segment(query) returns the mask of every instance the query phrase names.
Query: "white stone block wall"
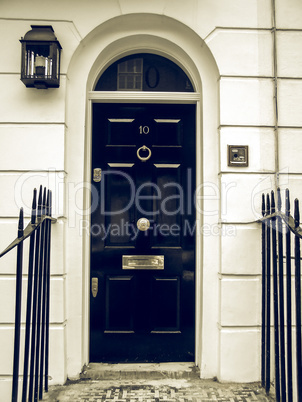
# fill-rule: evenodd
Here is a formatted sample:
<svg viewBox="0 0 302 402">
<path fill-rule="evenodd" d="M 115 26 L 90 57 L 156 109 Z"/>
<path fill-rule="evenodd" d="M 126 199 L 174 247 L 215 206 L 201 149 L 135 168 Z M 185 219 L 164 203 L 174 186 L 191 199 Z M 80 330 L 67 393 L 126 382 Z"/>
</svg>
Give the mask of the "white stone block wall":
<svg viewBox="0 0 302 402">
<path fill-rule="evenodd" d="M 259 302 L 261 297 L 260 254 L 260 238 L 259 225 L 249 223 L 261 215 L 260 206 L 260 192 L 268 192 L 279 185 L 283 191 L 287 186 L 291 191 L 291 198 L 301 197 L 302 187 L 300 161 L 301 101 L 301 76 L 302 72 L 301 53 L 298 49 L 301 41 L 301 26 L 294 14 L 302 15 L 302 6 L 296 1 L 286 2 L 276 1 L 276 33 L 261 25 L 246 32 L 242 29 L 236 29 L 236 37 L 232 45 L 228 46 L 228 38 L 234 33 L 230 30 L 220 28 L 210 35 L 207 42 L 216 57 L 221 75 L 220 91 L 220 160 L 222 192 L 221 218 L 222 222 L 220 292 L 221 299 L 220 320 L 220 375 L 222 380 L 230 380 L 247 378 L 259 380 L 260 366 L 259 355 L 249 354 L 250 350 L 256 351 L 260 344 L 260 319 L 261 307 Z M 249 168 L 232 168 L 227 165 L 227 144 L 249 145 Z M 227 232 L 225 227 L 233 226 L 237 236 L 229 239 L 223 235 Z M 269 21 L 275 10 L 271 8 L 263 11 Z M 238 53 L 234 51 L 234 43 L 240 44 Z M 229 192 L 223 196 L 223 188 L 228 188 Z M 274 98 L 277 93 L 277 105 Z"/>
<path fill-rule="evenodd" d="M 21 45 L 19 41 L 30 29 L 30 24 L 46 23 L 35 19 L 25 20 L 21 17 L 22 4 L 21 9 L 7 17 L 1 11 L 0 28 L 3 39 L 1 47 L 0 76 L 1 85 L 0 108 L 0 187 L 1 191 L 0 212 L 0 250 L 4 250 L 16 236 L 19 208 L 24 207 L 26 225 L 29 221 L 33 189 L 41 185 L 53 190 L 53 216 L 59 219 L 52 227 L 51 265 L 50 348 L 49 365 L 50 383 L 63 383 L 66 379 L 66 303 L 65 299 L 66 277 L 64 249 L 64 209 L 65 159 L 65 138 L 66 64 L 64 55 L 62 61 L 61 85 L 58 90 L 39 90 L 26 88 L 20 79 Z M 3 400 L 8 401 L 11 397 L 14 336 L 16 249 L 0 259 L 0 352 L 1 356 L 0 371 L 0 390 Z M 21 351 L 20 374 L 23 370 L 23 361 L 26 307 L 28 248 L 29 241 L 24 243 L 24 257 L 22 295 L 21 336 Z M 59 31 L 62 26 L 66 38 L 70 37 L 68 49 L 72 49 L 72 35 L 68 33 L 67 23 L 55 24 Z M 22 380 L 18 388 L 22 390 Z M 1 4 L 1 8 L 6 6 Z"/>
<path fill-rule="evenodd" d="M 75 193 L 67 193 L 64 185 L 76 176 L 72 166 L 83 172 L 85 165 L 78 167 L 75 154 L 84 153 L 85 142 L 74 143 L 78 131 L 85 133 L 85 124 L 75 127 L 66 111 L 71 104 L 79 104 L 80 109 L 72 108 L 85 119 L 85 91 L 75 91 L 72 66 L 81 49 L 87 35 L 104 35 L 103 50 L 110 46 L 106 41 L 106 29 L 112 19 L 132 14 L 157 16 L 158 35 L 165 31 L 165 24 L 170 21 L 186 26 L 202 39 L 215 59 L 219 73 L 217 88 L 219 100 L 215 106 L 218 112 L 217 135 L 219 150 L 211 155 L 217 167 L 216 180 L 220 187 L 220 208 L 212 223 L 221 225 L 220 250 L 209 250 L 208 245 L 214 244 L 209 237 L 203 240 L 204 251 L 214 253 L 217 258 L 208 257 L 205 290 L 201 297 L 204 307 L 210 304 L 208 312 L 204 312 L 201 326 L 214 328 L 218 335 L 203 339 L 203 347 L 199 348 L 202 376 L 216 376 L 223 381 L 257 381 L 260 377 L 260 310 L 261 288 L 260 265 L 260 226 L 252 222 L 260 216 L 261 191 L 269 191 L 276 186 L 276 173 L 280 171 L 279 184 L 283 190 L 289 186 L 293 198 L 302 197 L 301 168 L 302 132 L 302 58 L 301 54 L 302 34 L 302 6 L 300 0 L 276 0 L 276 35 L 274 43 L 272 28 L 272 0 L 207 0 L 169 1 L 113 0 L 74 2 L 63 0 L 50 7 L 37 1 L 32 1 L 29 6 L 20 0 L 3 0 L 0 5 L 0 31 L 2 40 L 0 44 L 0 103 L 0 250 L 15 237 L 18 211 L 22 203 L 28 218 L 33 187 L 42 184 L 54 190 L 54 216 L 59 217 L 72 215 L 71 207 L 76 207 Z M 52 264 L 51 351 L 50 374 L 54 383 L 63 383 L 66 377 L 80 372 L 82 364 L 86 363 L 82 335 L 83 317 L 87 308 L 79 294 L 83 287 L 82 268 L 85 243 L 75 254 L 67 254 L 65 245 L 75 236 L 79 236 L 78 227 L 70 232 L 70 221 L 60 217 L 57 224 L 53 225 Z M 59 89 L 39 90 L 26 88 L 20 80 L 20 40 L 33 24 L 52 25 L 62 46 L 61 84 Z M 13 336 L 13 304 L 12 297 L 15 279 L 15 255 L 11 254 L 0 261 L 0 392 L 10 392 L 12 366 L 11 359 Z M 227 145 L 249 145 L 249 165 L 246 169 L 229 167 L 227 163 Z M 278 86 L 278 121 L 275 114 L 275 72 Z M 189 55 L 197 66 L 200 54 Z M 134 29 L 125 23 L 125 36 Z M 210 350 L 217 350 L 217 357 L 211 360 Z M 79 93 L 77 98 L 70 98 L 71 93 Z M 80 86 L 88 81 L 84 76 Z M 214 135 L 205 131 L 204 136 Z M 188 44 L 188 52 L 194 47 Z M 82 60 L 85 72 L 86 60 Z"/>
</svg>

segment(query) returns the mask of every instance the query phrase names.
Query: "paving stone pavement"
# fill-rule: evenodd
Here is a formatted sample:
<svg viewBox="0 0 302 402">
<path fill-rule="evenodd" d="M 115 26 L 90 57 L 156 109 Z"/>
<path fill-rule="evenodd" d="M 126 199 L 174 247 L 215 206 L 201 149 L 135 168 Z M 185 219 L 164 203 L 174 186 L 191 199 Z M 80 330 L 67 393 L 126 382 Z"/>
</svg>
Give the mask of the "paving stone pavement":
<svg viewBox="0 0 302 402">
<path fill-rule="evenodd" d="M 215 381 L 196 379 L 173 379 L 151 380 L 146 379 L 142 380 L 137 379 L 127 380 L 123 379 L 119 380 L 81 380 L 77 382 L 71 382 L 64 386 L 51 386 L 49 392 L 44 394 L 43 401 L 62 402 L 99 402 L 103 401 L 132 402 L 149 402 L 176 401 L 185 402 L 189 401 L 196 402 L 212 401 L 223 402 L 231 402 L 274 401 L 274 396 L 266 396 L 265 392 L 257 383 L 249 384 L 226 384 Z"/>
</svg>

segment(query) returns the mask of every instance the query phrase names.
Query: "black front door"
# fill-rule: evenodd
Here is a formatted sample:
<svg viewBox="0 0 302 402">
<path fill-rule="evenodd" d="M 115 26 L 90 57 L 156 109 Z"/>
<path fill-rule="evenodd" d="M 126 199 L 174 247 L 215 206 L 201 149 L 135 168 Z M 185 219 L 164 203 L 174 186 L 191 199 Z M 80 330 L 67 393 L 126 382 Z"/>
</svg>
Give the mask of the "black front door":
<svg viewBox="0 0 302 402">
<path fill-rule="evenodd" d="M 195 105 L 167 104 L 108 104 L 94 103 L 93 109 L 91 236 L 91 261 L 90 362 L 141 362 L 194 361 L 195 336 L 195 217 L 194 202 L 195 180 Z"/>
</svg>

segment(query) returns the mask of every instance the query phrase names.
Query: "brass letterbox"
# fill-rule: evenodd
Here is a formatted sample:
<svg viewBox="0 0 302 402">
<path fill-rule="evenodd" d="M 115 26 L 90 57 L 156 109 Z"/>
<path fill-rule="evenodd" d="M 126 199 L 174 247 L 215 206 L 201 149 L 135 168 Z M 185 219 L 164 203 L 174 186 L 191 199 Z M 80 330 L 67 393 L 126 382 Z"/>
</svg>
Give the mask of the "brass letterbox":
<svg viewBox="0 0 302 402">
<path fill-rule="evenodd" d="M 163 270 L 164 268 L 164 256 L 148 255 L 125 255 L 127 256 L 123 256 L 122 264 L 122 268 L 124 269 L 151 270 Z"/>
</svg>

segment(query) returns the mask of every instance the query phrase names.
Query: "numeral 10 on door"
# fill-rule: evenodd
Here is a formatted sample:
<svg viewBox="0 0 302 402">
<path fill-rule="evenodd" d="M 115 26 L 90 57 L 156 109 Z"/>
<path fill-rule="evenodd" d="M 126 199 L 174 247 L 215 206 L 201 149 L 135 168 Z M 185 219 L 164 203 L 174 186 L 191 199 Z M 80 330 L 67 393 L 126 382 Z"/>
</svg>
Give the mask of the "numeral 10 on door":
<svg viewBox="0 0 302 402">
<path fill-rule="evenodd" d="M 148 126 L 140 126 L 139 129 L 139 133 L 142 134 L 148 134 L 150 130 Z"/>
</svg>

